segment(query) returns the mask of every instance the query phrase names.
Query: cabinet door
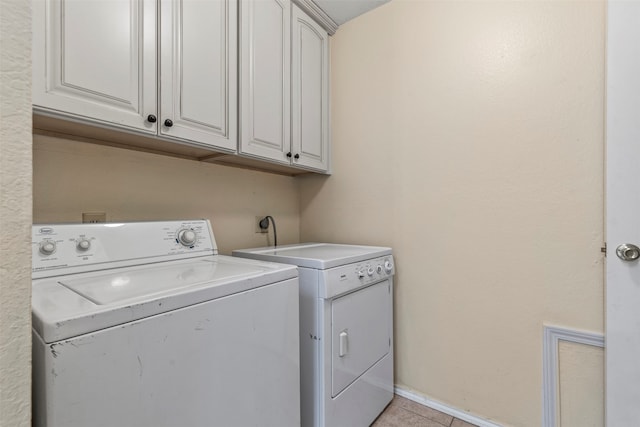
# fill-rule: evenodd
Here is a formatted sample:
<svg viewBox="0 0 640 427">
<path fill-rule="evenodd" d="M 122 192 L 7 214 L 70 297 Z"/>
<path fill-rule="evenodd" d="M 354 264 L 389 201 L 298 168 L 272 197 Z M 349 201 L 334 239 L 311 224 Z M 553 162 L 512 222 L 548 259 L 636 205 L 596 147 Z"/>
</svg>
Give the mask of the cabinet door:
<svg viewBox="0 0 640 427">
<path fill-rule="evenodd" d="M 240 68 L 241 82 L 240 86 L 241 122 L 240 151 L 245 154 L 269 159 L 281 163 L 290 164 L 287 154 L 290 148 L 290 0 L 240 0 Z"/>
<path fill-rule="evenodd" d="M 292 14 L 292 149 L 294 165 L 320 170 L 327 171 L 329 164 L 329 84 L 328 33 L 294 4 Z M 299 158 L 294 157 L 299 154 Z"/>
<path fill-rule="evenodd" d="M 147 115 L 156 113 L 156 2 L 152 0 L 33 0 L 33 104 L 38 107 L 92 121 L 105 122 L 156 134 L 156 124 L 146 120 Z"/>
<path fill-rule="evenodd" d="M 193 141 L 235 151 L 237 146 L 237 0 L 161 0 L 161 75 L 159 128 L 162 135 Z"/>
</svg>

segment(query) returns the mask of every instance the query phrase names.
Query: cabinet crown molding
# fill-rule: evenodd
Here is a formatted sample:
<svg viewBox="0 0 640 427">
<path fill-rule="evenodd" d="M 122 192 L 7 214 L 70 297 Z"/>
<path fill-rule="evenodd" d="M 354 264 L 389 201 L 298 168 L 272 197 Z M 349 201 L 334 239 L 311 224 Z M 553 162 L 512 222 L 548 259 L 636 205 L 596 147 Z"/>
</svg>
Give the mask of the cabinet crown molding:
<svg viewBox="0 0 640 427">
<path fill-rule="evenodd" d="M 338 24 L 316 4 L 311 0 L 292 0 L 294 4 L 298 5 L 301 9 L 316 21 L 322 28 L 326 30 L 329 35 L 334 35 L 338 28 Z"/>
</svg>

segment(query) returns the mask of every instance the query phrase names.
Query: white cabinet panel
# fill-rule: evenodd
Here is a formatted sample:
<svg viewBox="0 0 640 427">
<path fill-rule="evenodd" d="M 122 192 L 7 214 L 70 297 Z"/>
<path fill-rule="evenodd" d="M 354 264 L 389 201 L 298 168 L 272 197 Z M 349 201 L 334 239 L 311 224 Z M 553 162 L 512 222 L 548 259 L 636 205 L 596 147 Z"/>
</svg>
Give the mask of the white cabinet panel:
<svg viewBox="0 0 640 427">
<path fill-rule="evenodd" d="M 329 146 L 329 107 L 328 102 L 329 96 L 328 33 L 294 4 L 292 11 L 292 139 L 291 150 L 294 154 L 293 164 L 327 171 L 328 166 Z M 296 153 L 300 158 L 294 157 Z"/>
<path fill-rule="evenodd" d="M 161 47 L 160 134 L 195 141 L 235 150 L 237 143 L 237 6 L 236 0 L 216 0 L 212 1 L 192 0 L 161 0 Z M 165 120 L 171 120 L 172 126 L 165 126 Z"/>
<path fill-rule="evenodd" d="M 89 2 L 80 0 L 34 0 L 33 5 L 34 47 L 33 58 L 33 101 L 35 105 L 89 119 L 94 119 L 149 132 L 156 133 L 156 125 L 145 120 L 147 114 L 156 114 L 156 3 L 152 0 L 97 0 Z"/>
<path fill-rule="evenodd" d="M 135 24 L 138 20 L 138 9 L 128 1 L 115 1 L 110 4 L 73 1 L 61 1 L 62 28 L 61 35 L 62 76 L 62 85 L 73 87 L 123 102 L 136 99 L 138 94 L 131 91 L 132 77 L 135 89 L 139 32 L 135 33 Z M 75 32 L 81 33 L 85 37 L 76 37 Z"/>
<path fill-rule="evenodd" d="M 241 116 L 241 135 L 240 152 L 270 159 L 277 162 L 289 164 L 288 154 L 290 145 L 290 0 L 246 0 L 240 2 L 240 26 L 241 84 L 240 88 Z"/>
</svg>

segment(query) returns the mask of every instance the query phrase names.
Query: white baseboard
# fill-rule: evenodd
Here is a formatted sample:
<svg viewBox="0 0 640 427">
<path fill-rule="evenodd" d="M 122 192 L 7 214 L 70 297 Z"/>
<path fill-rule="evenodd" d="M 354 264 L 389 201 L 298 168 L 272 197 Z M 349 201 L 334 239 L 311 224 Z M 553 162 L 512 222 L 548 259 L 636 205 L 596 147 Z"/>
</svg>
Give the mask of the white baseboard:
<svg viewBox="0 0 640 427">
<path fill-rule="evenodd" d="M 542 392 L 543 410 L 543 418 L 542 423 L 543 427 L 555 427 L 558 423 L 558 385 L 559 377 L 558 373 L 559 351 L 559 341 L 564 341 L 599 347 L 605 347 L 604 335 L 591 332 L 569 329 L 548 325 L 544 325 L 543 348 L 543 388 Z"/>
<path fill-rule="evenodd" d="M 503 427 L 500 425 L 480 417 L 431 399 L 414 391 L 403 388 L 399 386 L 395 386 L 395 393 L 400 396 L 404 397 L 415 402 L 429 407 L 480 427 Z"/>
</svg>

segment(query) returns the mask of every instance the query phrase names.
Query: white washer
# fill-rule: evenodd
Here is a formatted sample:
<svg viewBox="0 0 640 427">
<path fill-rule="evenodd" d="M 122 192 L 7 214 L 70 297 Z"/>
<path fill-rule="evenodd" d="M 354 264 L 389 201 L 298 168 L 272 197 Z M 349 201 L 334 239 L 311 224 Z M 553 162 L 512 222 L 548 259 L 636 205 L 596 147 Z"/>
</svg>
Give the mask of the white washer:
<svg viewBox="0 0 640 427">
<path fill-rule="evenodd" d="M 391 249 L 382 247 L 311 243 L 297 245 L 239 250 L 232 251 L 234 256 L 297 265 L 299 269 L 300 291 L 301 403 L 302 426 L 358 427 L 370 425 L 392 399 L 394 391 L 393 370 L 393 276 L 395 272 Z"/>
<path fill-rule="evenodd" d="M 94 427 L 259 426 L 296 426 L 300 424 L 299 397 L 298 279 L 296 267 L 220 256 L 208 220 L 109 224 L 33 225 L 33 380 L 34 426 Z"/>
</svg>

